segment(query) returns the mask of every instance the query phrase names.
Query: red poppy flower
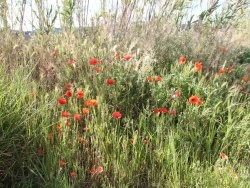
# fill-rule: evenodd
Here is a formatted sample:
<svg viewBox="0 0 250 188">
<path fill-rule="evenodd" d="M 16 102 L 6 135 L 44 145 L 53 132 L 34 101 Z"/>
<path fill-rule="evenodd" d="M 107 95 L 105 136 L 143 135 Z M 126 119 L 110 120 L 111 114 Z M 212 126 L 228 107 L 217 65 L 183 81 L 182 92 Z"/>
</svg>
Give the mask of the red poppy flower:
<svg viewBox="0 0 250 188">
<path fill-rule="evenodd" d="M 116 52 L 114 56 L 115 59 L 119 58 L 119 54 Z"/>
<path fill-rule="evenodd" d="M 70 116 L 70 113 L 68 112 L 62 112 L 62 117 L 66 117 L 66 118 Z"/>
<path fill-rule="evenodd" d="M 71 172 L 70 175 L 72 178 L 76 176 L 76 172 Z"/>
<path fill-rule="evenodd" d="M 198 100 L 199 102 L 199 97 L 197 96 L 192 96 L 189 98 L 189 102 L 192 104 L 197 104 Z"/>
<path fill-rule="evenodd" d="M 97 105 L 97 101 L 95 99 L 91 99 L 86 101 L 85 100 L 85 105 L 88 107 L 92 106 L 96 106 Z"/>
<path fill-rule="evenodd" d="M 73 60 L 69 60 L 69 63 L 74 66 L 75 66 L 75 61 Z"/>
<path fill-rule="evenodd" d="M 72 92 L 70 91 L 66 91 L 65 94 L 66 97 L 71 97 L 72 96 Z"/>
<path fill-rule="evenodd" d="M 170 110 L 170 112 L 168 112 L 172 115 L 175 115 L 176 113 L 176 111 L 174 110 Z"/>
<path fill-rule="evenodd" d="M 89 109 L 87 108 L 82 108 L 82 113 L 85 115 L 89 114 Z"/>
<path fill-rule="evenodd" d="M 92 175 L 95 173 L 95 169 L 93 168 L 92 169 L 91 167 L 90 172 Z"/>
<path fill-rule="evenodd" d="M 80 121 L 81 119 L 81 115 L 79 114 L 74 114 L 74 118 L 76 121 Z"/>
<path fill-rule="evenodd" d="M 200 107 L 203 103 L 200 99 L 197 101 L 197 103 Z"/>
<path fill-rule="evenodd" d="M 72 86 L 69 82 L 67 85 L 66 83 L 66 87 L 69 91 L 70 90 Z"/>
<path fill-rule="evenodd" d="M 108 85 L 113 85 L 115 82 L 116 81 L 112 79 L 108 79 L 107 82 Z"/>
<path fill-rule="evenodd" d="M 222 74 L 226 71 L 223 69 L 219 69 L 218 73 L 221 74 Z"/>
<path fill-rule="evenodd" d="M 70 122 L 69 121 L 65 121 L 65 125 L 68 126 L 70 126 Z"/>
<path fill-rule="evenodd" d="M 183 56 L 181 56 L 178 61 L 180 64 L 185 64 L 186 60 L 187 59 Z"/>
<path fill-rule="evenodd" d="M 131 138 L 128 140 L 132 143 L 135 141 L 133 140 L 135 139 Z"/>
<path fill-rule="evenodd" d="M 241 78 L 243 79 L 242 80 L 243 82 L 247 82 L 248 80 L 249 79 L 245 76 Z"/>
<path fill-rule="evenodd" d="M 97 172 L 100 173 L 104 172 L 103 171 L 103 167 L 102 166 L 98 166 L 97 168 Z"/>
<path fill-rule="evenodd" d="M 51 55 L 54 57 L 56 57 L 57 56 L 57 52 L 55 51 L 53 51 Z"/>
<path fill-rule="evenodd" d="M 96 73 L 100 72 L 101 69 L 99 67 L 96 67 L 94 68 L 95 72 L 98 72 Z"/>
<path fill-rule="evenodd" d="M 198 72 L 202 70 L 202 63 L 200 62 L 196 62 L 195 65 L 195 70 Z"/>
<path fill-rule="evenodd" d="M 149 77 L 147 79 L 148 82 L 153 82 L 153 78 Z"/>
<path fill-rule="evenodd" d="M 93 58 L 89 60 L 89 64 L 94 65 L 96 65 L 97 64 L 99 60 L 95 58 Z"/>
<path fill-rule="evenodd" d="M 113 117 L 116 119 L 120 119 L 122 116 L 120 112 L 116 111 L 114 112 L 113 113 Z"/>
<path fill-rule="evenodd" d="M 161 107 L 163 108 L 159 108 L 160 113 L 163 113 L 164 114 L 168 112 L 167 108 Z"/>
<path fill-rule="evenodd" d="M 37 152 L 38 154 L 42 154 L 43 152 L 43 150 L 42 149 L 38 149 Z"/>
<path fill-rule="evenodd" d="M 227 50 L 226 47 L 222 47 L 221 51 L 222 49 L 222 52 L 225 52 Z"/>
<path fill-rule="evenodd" d="M 130 60 L 132 56 L 128 54 L 124 56 L 123 59 L 127 61 Z"/>
<path fill-rule="evenodd" d="M 53 138 L 53 136 L 51 132 L 48 137 L 51 141 Z"/>
<path fill-rule="evenodd" d="M 142 141 L 146 144 L 150 143 L 149 142 L 149 140 L 145 139 Z"/>
<path fill-rule="evenodd" d="M 173 96 L 174 98 L 182 96 L 181 95 L 181 93 L 179 91 L 175 91 Z"/>
<path fill-rule="evenodd" d="M 63 167 L 64 167 L 66 163 L 64 161 L 60 160 L 59 163 L 60 166 Z"/>
<path fill-rule="evenodd" d="M 78 90 L 77 93 L 77 98 L 80 99 L 84 97 L 84 92 L 82 90 Z"/>
<path fill-rule="evenodd" d="M 220 155 L 222 159 L 228 159 L 228 157 L 225 153 L 221 153 Z"/>
<path fill-rule="evenodd" d="M 60 132 L 61 131 L 61 127 L 59 123 L 56 128 L 56 130 Z"/>
<path fill-rule="evenodd" d="M 156 108 L 153 110 L 155 114 L 161 113 L 159 112 L 161 111 L 157 108 Z"/>
<path fill-rule="evenodd" d="M 228 72 L 232 71 L 233 70 L 232 66 L 228 66 L 227 68 Z"/>
<path fill-rule="evenodd" d="M 64 105 L 68 102 L 67 101 L 66 99 L 62 97 L 63 98 L 59 98 L 58 101 L 59 104 Z"/>
<path fill-rule="evenodd" d="M 162 81 L 162 78 L 159 76 L 155 76 L 155 81 L 158 82 Z"/>
<path fill-rule="evenodd" d="M 29 95 L 33 98 L 35 94 L 33 92 Z"/>
</svg>

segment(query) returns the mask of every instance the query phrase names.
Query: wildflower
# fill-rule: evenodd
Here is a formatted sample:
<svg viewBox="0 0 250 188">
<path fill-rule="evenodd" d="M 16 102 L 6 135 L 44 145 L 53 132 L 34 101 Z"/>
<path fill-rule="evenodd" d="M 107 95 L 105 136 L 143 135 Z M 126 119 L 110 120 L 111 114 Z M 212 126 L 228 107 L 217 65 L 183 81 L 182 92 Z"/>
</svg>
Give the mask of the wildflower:
<svg viewBox="0 0 250 188">
<path fill-rule="evenodd" d="M 89 60 L 89 64 L 94 65 L 96 65 L 97 64 L 99 60 L 95 58 L 93 58 Z"/>
<path fill-rule="evenodd" d="M 51 141 L 53 138 L 53 136 L 51 132 L 48 137 Z"/>
<path fill-rule="evenodd" d="M 68 126 L 70 126 L 70 122 L 69 121 L 65 121 L 65 125 Z"/>
<path fill-rule="evenodd" d="M 98 72 L 96 73 L 100 72 L 101 69 L 99 67 L 96 67 L 94 68 L 95 72 Z"/>
<path fill-rule="evenodd" d="M 122 116 L 120 112 L 116 111 L 114 112 L 113 113 L 113 117 L 116 119 L 120 119 Z"/>
<path fill-rule="evenodd" d="M 200 99 L 197 101 L 197 105 L 201 106 L 203 103 Z"/>
<path fill-rule="evenodd" d="M 132 138 L 131 138 L 128 140 L 132 143 L 134 143 L 134 139 Z"/>
<path fill-rule="evenodd" d="M 108 79 L 107 82 L 108 85 L 113 85 L 115 82 L 116 81 L 112 79 Z"/>
<path fill-rule="evenodd" d="M 198 100 L 199 102 L 199 97 L 197 96 L 192 96 L 189 98 L 189 102 L 192 104 L 197 104 Z"/>
<path fill-rule="evenodd" d="M 100 173 L 104 172 L 103 171 L 103 167 L 102 166 L 98 166 L 97 168 L 97 172 Z"/>
<path fill-rule="evenodd" d="M 187 59 L 183 56 L 181 56 L 178 61 L 180 65 L 181 64 L 185 64 L 186 60 Z"/>
<path fill-rule="evenodd" d="M 248 80 L 249 79 L 245 76 L 241 78 L 243 79 L 242 80 L 243 82 L 247 82 Z"/>
<path fill-rule="evenodd" d="M 202 63 L 200 62 L 196 62 L 195 65 L 195 71 L 199 72 L 200 71 L 202 70 Z"/>
<path fill-rule="evenodd" d="M 229 72 L 233 70 L 232 66 L 228 66 L 227 69 L 228 73 Z"/>
<path fill-rule="evenodd" d="M 147 80 L 148 82 L 152 82 L 154 80 L 150 77 L 148 77 Z"/>
<path fill-rule="evenodd" d="M 119 54 L 116 52 L 114 56 L 115 59 L 119 58 Z"/>
<path fill-rule="evenodd" d="M 227 160 L 228 158 L 228 157 L 225 153 L 221 153 L 220 155 L 222 159 L 223 159 Z"/>
<path fill-rule="evenodd" d="M 222 74 L 226 71 L 225 70 L 221 68 L 222 69 L 219 69 L 218 73 L 221 74 Z"/>
<path fill-rule="evenodd" d="M 178 91 L 175 91 L 173 97 L 174 98 L 180 97 L 181 95 L 182 94 Z"/>
<path fill-rule="evenodd" d="M 34 97 L 34 93 L 33 92 L 29 95 L 33 98 Z"/>
<path fill-rule="evenodd" d="M 40 147 L 37 151 L 38 154 L 42 154 L 43 152 L 43 151 Z"/>
<path fill-rule="evenodd" d="M 159 112 L 161 111 L 157 108 L 156 108 L 153 110 L 155 114 L 161 113 Z"/>
<path fill-rule="evenodd" d="M 159 108 L 160 113 L 163 113 L 164 114 L 168 112 L 167 108 L 161 107 L 163 108 Z"/>
<path fill-rule="evenodd" d="M 59 104 L 64 105 L 68 102 L 67 101 L 66 99 L 62 97 L 63 98 L 59 98 L 58 101 Z"/>
<path fill-rule="evenodd" d="M 82 113 L 85 115 L 89 114 L 89 109 L 87 108 L 82 108 Z"/>
<path fill-rule="evenodd" d="M 72 178 L 76 176 L 76 172 L 71 172 L 70 175 Z"/>
<path fill-rule="evenodd" d="M 97 101 L 95 99 L 91 99 L 86 101 L 85 100 L 85 104 L 87 107 L 92 106 L 96 106 L 97 105 Z"/>
<path fill-rule="evenodd" d="M 70 90 L 72 86 L 69 82 L 67 85 L 66 83 L 66 87 L 69 91 Z"/>
<path fill-rule="evenodd" d="M 60 160 L 59 163 L 60 166 L 63 167 L 64 167 L 66 163 L 64 161 Z"/>
<path fill-rule="evenodd" d="M 82 90 L 78 90 L 77 93 L 77 98 L 80 99 L 84 97 L 84 92 Z"/>
<path fill-rule="evenodd" d="M 162 78 L 159 76 L 155 76 L 155 81 L 158 82 L 162 81 Z"/>
<path fill-rule="evenodd" d="M 62 112 L 62 117 L 66 117 L 66 118 L 70 116 L 70 113 L 65 111 L 66 112 Z"/>
<path fill-rule="evenodd" d="M 222 47 L 221 49 L 223 53 L 224 52 L 227 50 L 226 47 Z"/>
<path fill-rule="evenodd" d="M 149 142 L 149 140 L 145 139 L 142 141 L 146 144 L 150 143 Z"/>
<path fill-rule="evenodd" d="M 128 54 L 124 56 L 123 59 L 127 61 L 130 60 L 132 56 Z"/>
<path fill-rule="evenodd" d="M 83 130 L 86 131 L 90 128 L 87 127 L 84 127 Z"/>
<path fill-rule="evenodd" d="M 56 57 L 57 56 L 57 52 L 55 51 L 53 51 L 51 55 L 54 57 Z"/>
<path fill-rule="evenodd" d="M 93 168 L 92 169 L 91 167 L 90 172 L 92 175 L 95 173 L 95 169 Z"/>
<path fill-rule="evenodd" d="M 75 63 L 75 60 L 71 59 L 70 61 L 69 59 L 69 64 L 73 65 L 74 67 Z"/>
<path fill-rule="evenodd" d="M 237 180 L 238 177 L 236 173 L 232 173 L 232 175 L 231 173 L 232 177 L 236 178 Z"/>
<path fill-rule="evenodd" d="M 170 112 L 168 112 L 172 115 L 175 115 L 176 113 L 176 111 L 174 110 L 170 110 Z"/>
<path fill-rule="evenodd" d="M 61 127 L 59 123 L 56 128 L 56 130 L 60 132 L 61 131 Z"/>
<path fill-rule="evenodd" d="M 74 114 L 74 118 L 76 121 L 80 121 L 81 119 L 81 115 L 79 114 Z"/>
<path fill-rule="evenodd" d="M 68 90 L 68 91 L 65 92 L 65 96 L 67 97 L 71 97 L 72 96 L 72 92 Z"/>
</svg>

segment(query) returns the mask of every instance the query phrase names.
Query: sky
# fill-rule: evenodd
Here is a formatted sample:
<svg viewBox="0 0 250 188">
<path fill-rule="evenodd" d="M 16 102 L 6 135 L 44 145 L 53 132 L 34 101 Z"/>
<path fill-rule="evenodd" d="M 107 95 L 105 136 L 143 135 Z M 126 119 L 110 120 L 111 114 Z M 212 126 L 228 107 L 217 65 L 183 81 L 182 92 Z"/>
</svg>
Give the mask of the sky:
<svg viewBox="0 0 250 188">
<path fill-rule="evenodd" d="M 8 20 L 10 24 L 12 29 L 18 30 L 20 26 L 19 26 L 17 18 L 19 16 L 20 12 L 20 2 L 19 4 L 17 3 L 22 1 L 20 0 L 6 0 L 9 5 L 9 9 L 11 10 L 9 16 L 9 20 Z M 33 0 L 27 0 L 27 3 L 25 9 L 24 21 L 23 30 L 25 31 L 29 31 L 33 29 L 31 23 L 32 19 L 31 17 L 32 13 L 31 2 Z M 207 5 L 207 4 L 209 0 L 203 0 L 201 4 L 200 1 L 202 0 L 190 0 L 190 4 L 194 7 L 192 11 L 192 14 L 199 15 L 202 11 L 206 9 Z M 98 13 L 101 8 L 101 0 L 89 0 L 89 16 L 88 20 L 93 16 Z M 60 8 L 61 5 L 62 7 L 62 0 L 46 0 L 45 3 L 46 1 L 50 7 L 52 5 L 53 8 L 58 8 L 56 2 L 58 2 Z M 60 22 L 58 18 L 55 23 L 55 27 L 60 27 Z M 109 0 L 108 3 L 111 4 L 112 1 L 117 2 L 113 0 Z M 227 0 L 220 0 L 220 3 L 222 3 L 226 1 Z M 14 2 L 14 7 L 13 4 L 11 6 L 11 2 Z M 35 26 L 39 23 L 35 22 Z M 33 10 L 35 6 L 33 4 Z M 110 6 L 112 6 L 111 5 L 107 5 Z M 1 22 L 0 25 L 2 24 Z"/>
</svg>

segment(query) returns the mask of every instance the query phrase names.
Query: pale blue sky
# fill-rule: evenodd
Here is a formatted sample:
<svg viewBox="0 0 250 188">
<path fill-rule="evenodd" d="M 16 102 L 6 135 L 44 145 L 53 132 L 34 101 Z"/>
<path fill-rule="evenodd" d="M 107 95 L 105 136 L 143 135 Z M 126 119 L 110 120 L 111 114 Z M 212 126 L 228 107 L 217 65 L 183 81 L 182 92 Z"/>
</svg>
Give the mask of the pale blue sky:
<svg viewBox="0 0 250 188">
<path fill-rule="evenodd" d="M 19 11 L 20 6 L 18 6 L 18 1 L 20 2 L 20 0 L 8 0 L 7 1 L 11 10 L 9 17 L 9 22 L 11 25 L 12 29 L 19 29 L 19 25 L 17 20 L 16 17 L 18 17 Z M 191 14 L 199 15 L 205 8 L 206 10 L 207 5 L 210 0 L 202 0 L 202 5 L 201 2 L 200 4 L 201 0 L 192 0 L 194 1 L 190 1 L 191 5 L 194 7 Z M 31 15 L 32 9 L 30 5 L 30 2 L 33 0 L 27 0 L 26 11 L 25 10 L 24 23 L 23 30 L 25 31 L 30 30 L 32 29 L 31 24 Z M 89 3 L 90 3 L 89 6 L 90 10 L 89 11 L 89 18 L 93 16 L 97 13 L 98 13 L 101 7 L 101 0 L 90 0 Z M 56 6 L 56 2 L 58 1 L 60 7 L 62 0 L 47 0 L 49 7 L 51 4 L 54 8 L 58 8 Z M 55 25 L 55 27 L 60 27 L 60 24 L 59 19 L 57 19 Z M 111 0 L 107 2 L 110 4 L 110 8 L 112 2 L 116 3 L 116 1 Z M 11 7 L 11 1 L 14 2 L 16 2 L 16 5 Z M 220 2 L 221 4 L 225 2 L 227 0 L 220 0 Z"/>
</svg>

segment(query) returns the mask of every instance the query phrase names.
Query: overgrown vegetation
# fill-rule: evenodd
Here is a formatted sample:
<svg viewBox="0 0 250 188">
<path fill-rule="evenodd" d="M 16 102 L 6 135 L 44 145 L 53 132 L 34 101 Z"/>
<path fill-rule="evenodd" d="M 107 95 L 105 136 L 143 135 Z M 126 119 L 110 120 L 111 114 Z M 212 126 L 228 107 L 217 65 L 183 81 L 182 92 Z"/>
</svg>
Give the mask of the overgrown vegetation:
<svg viewBox="0 0 250 188">
<path fill-rule="evenodd" d="M 210 6 L 197 17 L 187 17 L 192 8 L 188 1 L 122 1 L 108 13 L 107 1 L 102 1 L 102 12 L 92 19 L 92 26 L 82 28 L 87 24 L 88 12 L 77 14 L 80 28 L 75 29 L 73 17 L 76 12 L 86 1 L 63 1 L 63 9 L 54 10 L 39 1 L 34 1 L 39 8 L 36 14 L 39 19 L 39 32 L 29 40 L 20 35 L 16 37 L 10 31 L 6 15 L 9 10 L 6 1 L 0 1 L 3 11 L 0 16 L 4 24 L 0 39 L 0 114 L 0 187 L 224 187 L 249 187 L 250 177 L 249 165 L 250 155 L 250 102 L 249 98 L 250 86 L 249 77 L 250 71 L 249 62 L 250 36 L 247 18 L 249 5 L 247 1 L 239 0 L 233 3 L 229 2 L 221 5 L 219 1 L 211 1 Z M 62 32 L 56 35 L 51 32 L 58 14 L 62 17 Z M 187 26 L 184 30 L 181 24 L 187 20 Z"/>
</svg>

